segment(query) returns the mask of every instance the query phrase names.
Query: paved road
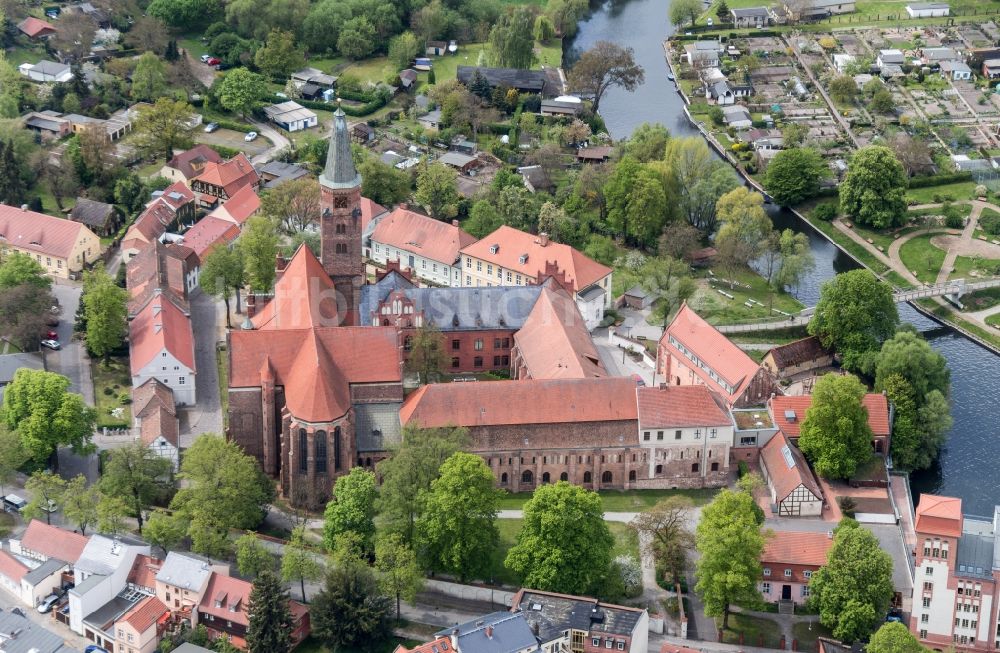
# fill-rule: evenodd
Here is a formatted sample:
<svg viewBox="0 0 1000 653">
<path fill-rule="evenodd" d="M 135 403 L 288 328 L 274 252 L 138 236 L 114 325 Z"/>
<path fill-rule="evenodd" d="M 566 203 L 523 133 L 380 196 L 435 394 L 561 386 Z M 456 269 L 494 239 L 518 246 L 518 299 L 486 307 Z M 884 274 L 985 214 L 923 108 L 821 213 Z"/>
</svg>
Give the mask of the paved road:
<svg viewBox="0 0 1000 653">
<path fill-rule="evenodd" d="M 82 289 L 79 282 L 56 280 L 51 290 L 61 306 L 60 323 L 56 328 L 62 348 L 57 352 L 43 348 L 47 369 L 64 375 L 70 379 L 70 390 L 83 395 L 88 404 L 94 405 L 93 387 L 90 373 L 89 360 L 83 347 L 78 340 L 73 340 L 73 327 Z"/>
<path fill-rule="evenodd" d="M 277 153 L 290 147 L 290 141 L 281 132 L 269 125 L 249 118 L 249 121 L 260 135 L 271 141 L 272 145 L 270 148 L 254 156 L 251 160 L 254 165 L 265 163 L 273 159 Z"/>
<path fill-rule="evenodd" d="M 182 448 L 190 446 L 196 435 L 208 432 L 222 434 L 223 424 L 216 358 L 216 343 L 224 337 L 224 320 L 220 316 L 219 304 L 216 299 L 197 289 L 190 297 L 191 317 L 195 340 L 196 376 L 196 405 L 181 410 L 181 430 L 180 443 Z"/>
</svg>

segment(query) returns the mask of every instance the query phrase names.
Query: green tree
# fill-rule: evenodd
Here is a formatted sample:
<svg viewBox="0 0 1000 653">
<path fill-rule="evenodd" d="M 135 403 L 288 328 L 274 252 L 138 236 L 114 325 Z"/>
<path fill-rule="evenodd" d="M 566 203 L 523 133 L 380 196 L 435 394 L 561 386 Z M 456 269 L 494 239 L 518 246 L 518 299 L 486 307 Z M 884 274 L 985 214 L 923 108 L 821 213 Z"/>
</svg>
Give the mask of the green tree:
<svg viewBox="0 0 1000 653">
<path fill-rule="evenodd" d="M 702 3 L 698 0 L 672 0 L 669 9 L 669 19 L 673 25 L 679 26 L 689 20 L 691 27 L 695 26 L 698 17 L 703 11 Z"/>
<path fill-rule="evenodd" d="M 640 270 L 642 287 L 653 296 L 652 316 L 666 327 L 672 314 L 683 302 L 688 300 L 695 294 L 697 287 L 690 274 L 690 265 L 666 255 L 648 259 Z"/>
<path fill-rule="evenodd" d="M 857 378 L 851 375 L 828 374 L 821 377 L 814 386 L 812 403 L 802 422 L 798 444 L 803 453 L 811 461 L 816 472 L 822 476 L 833 479 L 849 479 L 858 468 L 872 457 L 872 432 L 868 422 L 868 413 L 862 402 L 866 389 Z"/>
<path fill-rule="evenodd" d="M 8 290 L 23 284 L 28 284 L 41 289 L 48 290 L 52 284 L 52 278 L 46 275 L 42 266 L 29 255 L 19 252 L 8 250 L 0 254 L 0 290 Z"/>
<path fill-rule="evenodd" d="M 641 162 L 648 162 L 654 160 L 659 160 L 664 157 L 666 145 L 670 137 L 669 130 L 659 123 L 644 123 L 635 129 L 624 145 L 624 150 L 626 154 L 631 156 Z"/>
<path fill-rule="evenodd" d="M 764 184 L 768 194 L 772 196 L 775 202 L 783 206 L 793 206 L 816 195 L 819 191 L 820 183 L 825 174 L 826 169 L 821 156 L 812 148 L 796 148 L 780 150 L 767 166 Z"/>
<path fill-rule="evenodd" d="M 700 557 L 697 562 L 695 574 L 697 581 L 695 589 L 704 602 L 706 615 L 723 617 L 722 628 L 727 628 L 731 604 L 736 603 L 751 608 L 761 602 L 756 583 L 761 576 L 760 556 L 763 551 L 764 537 L 753 497 L 748 493 L 724 488 L 703 510 L 696 530 L 695 541 Z"/>
<path fill-rule="evenodd" d="M 261 71 L 265 75 L 273 80 L 286 80 L 289 75 L 302 67 L 305 62 L 304 56 L 295 43 L 295 36 L 292 32 L 272 28 L 264 44 L 255 54 L 254 63 Z"/>
<path fill-rule="evenodd" d="M 219 86 L 218 93 L 219 104 L 228 111 L 237 112 L 245 119 L 256 103 L 266 95 L 267 91 L 266 81 L 264 77 L 245 68 L 236 68 L 226 74 Z"/>
<path fill-rule="evenodd" d="M 662 177 L 672 219 L 683 219 L 707 234 L 714 232 L 716 225 L 715 208 L 718 198 L 739 185 L 730 168 L 712 155 L 703 139 L 698 137 L 671 138 L 667 144 L 664 159 L 650 164 Z"/>
<path fill-rule="evenodd" d="M 629 242 L 636 245 L 649 245 L 654 242 L 662 229 L 667 213 L 667 202 L 662 183 L 655 172 L 629 156 L 625 156 L 618 163 L 603 190 L 608 209 L 607 220 L 609 227 Z"/>
<path fill-rule="evenodd" d="M 741 186 L 720 197 L 716 205 L 717 219 L 723 222 L 717 233 L 716 242 L 731 238 L 738 241 L 748 256 L 746 263 L 760 256 L 773 229 L 771 221 L 763 209 L 763 195 Z"/>
<path fill-rule="evenodd" d="M 311 52 L 322 53 L 331 50 L 337 43 L 342 25 L 346 23 L 352 16 L 351 6 L 339 0 L 322 0 L 312 6 L 302 25 L 303 42 Z"/>
<path fill-rule="evenodd" d="M 147 7 L 147 13 L 169 25 L 183 29 L 211 23 L 213 19 L 220 16 L 222 12 L 222 3 L 218 0 L 155 0 Z"/>
<path fill-rule="evenodd" d="M 260 213 L 274 221 L 281 232 L 290 236 L 305 230 L 316 224 L 321 211 L 321 195 L 319 183 L 315 178 L 303 177 L 280 184 L 262 194 Z"/>
<path fill-rule="evenodd" d="M 141 178 L 135 172 L 131 172 L 116 181 L 113 191 L 114 201 L 127 216 L 142 209 L 147 198 L 147 192 Z"/>
<path fill-rule="evenodd" d="M 236 540 L 235 547 L 237 569 L 241 575 L 252 578 L 257 577 L 264 571 L 273 571 L 275 564 L 274 558 L 253 532 L 248 531 Z"/>
<path fill-rule="evenodd" d="M 412 335 L 405 336 L 405 347 L 409 352 L 405 362 L 405 367 L 408 372 L 416 374 L 419 383 L 429 383 L 438 380 L 443 372 L 446 360 L 443 337 L 439 329 L 432 325 L 424 325 L 414 331 Z"/>
<path fill-rule="evenodd" d="M 392 39 L 389 44 L 388 57 L 395 70 L 401 70 L 409 67 L 414 59 L 422 50 L 421 43 L 412 32 L 406 31 Z"/>
<path fill-rule="evenodd" d="M 598 493 L 561 481 L 553 485 L 545 485 L 536 489 L 531 499 L 524 505 L 524 522 L 516 544 L 509 551 L 504 564 L 521 577 L 525 585 L 539 589 L 577 595 L 596 593 L 609 569 L 614 539 L 604 520 L 601 499 Z"/>
<path fill-rule="evenodd" d="M 148 511 L 154 502 L 169 495 L 172 488 L 171 476 L 172 466 L 170 461 L 155 454 L 149 447 L 137 442 L 109 451 L 109 456 L 104 466 L 100 483 L 101 491 L 108 495 L 120 497 L 127 502 L 130 513 L 137 518 L 139 534 L 143 533 L 144 511 Z"/>
<path fill-rule="evenodd" d="M 172 515 L 164 510 L 158 509 L 150 514 L 143 537 L 153 545 L 160 547 L 165 556 L 169 550 L 176 548 L 184 538 L 186 533 L 186 523 L 182 517 Z"/>
<path fill-rule="evenodd" d="M 240 237 L 238 246 L 239 252 L 243 259 L 246 279 L 251 289 L 255 292 L 269 292 L 273 288 L 276 276 L 275 261 L 278 250 L 278 239 L 270 222 L 264 216 L 253 216 L 245 224 Z"/>
<path fill-rule="evenodd" d="M 597 113 L 601 98 L 609 88 L 618 87 L 631 92 L 644 82 L 644 70 L 635 60 L 633 48 L 624 47 L 612 42 L 601 40 L 581 55 L 569 72 L 568 83 L 574 91 L 592 96 L 592 110 Z M 674 0 L 682 3 L 688 0 Z"/>
<path fill-rule="evenodd" d="M 98 505 L 101 498 L 97 485 L 88 486 L 86 477 L 81 474 L 68 481 L 62 499 L 62 510 L 66 519 L 77 526 L 81 534 L 86 535 L 87 528 L 98 522 Z"/>
<path fill-rule="evenodd" d="M 323 566 L 306 544 L 305 539 L 305 526 L 299 526 L 293 530 L 288 542 L 285 547 L 281 565 L 281 577 L 284 582 L 299 582 L 302 596 L 302 602 L 306 602 L 305 582 L 320 580 L 323 576 Z"/>
<path fill-rule="evenodd" d="M 723 22 L 728 22 L 732 17 L 732 15 L 729 7 L 725 0 L 720 0 L 719 4 L 716 7 L 716 16 Z"/>
<path fill-rule="evenodd" d="M 221 246 L 214 249 L 205 257 L 202 263 L 199 279 L 200 286 L 206 293 L 223 299 L 226 307 L 226 321 L 228 329 L 232 327 L 231 323 L 229 298 L 235 291 L 237 300 L 237 311 L 239 311 L 239 288 L 245 283 L 245 265 L 244 258 L 239 248 L 235 247 Z"/>
<path fill-rule="evenodd" d="M 658 570 L 662 569 L 668 582 L 677 585 L 687 567 L 687 554 L 694 546 L 694 537 L 687 525 L 688 516 L 693 504 L 686 496 L 669 496 L 657 502 L 652 508 L 639 514 L 634 521 L 635 527 L 640 534 L 645 534 L 648 549 L 646 553 L 655 559 Z"/>
<path fill-rule="evenodd" d="M 830 95 L 836 101 L 843 104 L 850 104 L 855 100 L 858 94 L 858 90 L 854 79 L 849 75 L 839 75 L 829 82 L 829 87 Z"/>
<path fill-rule="evenodd" d="M 827 564 L 814 573 L 809 584 L 810 590 L 809 605 L 819 611 L 821 624 L 832 629 L 834 638 L 844 642 L 853 642 L 864 640 L 878 627 L 887 611 L 894 592 L 892 557 L 881 549 L 879 541 L 871 532 L 849 519 L 844 519 L 836 529 L 832 547 L 827 557 Z"/>
<path fill-rule="evenodd" d="M 896 106 L 896 103 L 891 92 L 885 88 L 881 88 L 874 93 L 871 98 L 868 105 L 875 113 L 887 114 L 893 112 Z"/>
<path fill-rule="evenodd" d="M 475 202 L 472 207 L 469 217 L 462 225 L 463 229 L 477 238 L 483 238 L 504 224 L 503 220 L 492 201 L 487 199 L 482 199 Z"/>
<path fill-rule="evenodd" d="M 122 347 L 127 331 L 127 315 L 128 291 L 118 286 L 115 281 L 105 270 L 103 266 L 99 266 L 93 270 L 84 273 L 84 291 L 82 297 L 86 322 L 86 338 L 87 348 L 92 355 L 103 358 L 107 364 L 112 352 Z"/>
<path fill-rule="evenodd" d="M 162 59 L 153 52 L 146 51 L 139 57 L 132 75 L 131 95 L 133 99 L 141 101 L 152 101 L 162 95 L 166 89 L 166 67 Z"/>
<path fill-rule="evenodd" d="M 921 441 L 918 425 L 918 411 L 913 388 L 901 374 L 894 373 L 881 378 L 879 386 L 886 394 L 893 407 L 893 421 L 891 451 L 894 466 L 904 470 L 922 469 L 927 467 L 938 453 L 941 443 L 937 442 L 925 443 Z"/>
<path fill-rule="evenodd" d="M 796 288 L 803 277 L 815 267 L 815 261 L 809 243 L 807 234 L 797 233 L 789 229 L 784 229 L 781 233 L 778 240 L 779 262 L 775 276 L 771 281 L 773 287 L 780 288 Z"/>
<path fill-rule="evenodd" d="M 457 215 L 459 198 L 457 187 L 457 174 L 453 169 L 438 163 L 423 166 L 418 175 L 415 198 L 417 202 L 427 210 L 430 216 L 440 220 L 447 220 Z"/>
<path fill-rule="evenodd" d="M 459 452 L 452 455 L 441 465 L 439 477 L 433 481 L 425 499 L 424 512 L 417 524 L 418 539 L 428 568 L 457 576 L 462 583 L 471 578 L 480 577 L 487 571 L 499 537 L 495 522 L 498 510 L 499 494 L 495 488 L 493 474 L 478 455 Z"/>
<path fill-rule="evenodd" d="M 867 653 L 927 653 L 928 649 L 922 646 L 918 640 L 912 635 L 906 625 L 900 622 L 888 622 L 882 624 L 876 632 L 872 635 L 866 648 Z"/>
<path fill-rule="evenodd" d="M 41 470 L 33 473 L 28 478 L 25 484 L 25 488 L 31 499 L 22 511 L 25 520 L 39 519 L 44 515 L 47 524 L 51 524 L 51 514 L 59 507 L 67 489 L 67 482 L 56 474 L 48 470 Z"/>
<path fill-rule="evenodd" d="M 99 530 L 103 533 L 111 535 L 119 534 L 125 532 L 127 528 L 128 505 L 122 498 L 113 496 L 101 495 L 96 507 L 97 515 L 97 525 Z"/>
<path fill-rule="evenodd" d="M 378 464 L 377 470 L 383 481 L 377 503 L 378 512 L 387 532 L 400 534 L 407 545 L 415 548 L 415 523 L 423 515 L 432 481 L 437 477 L 442 463 L 467 443 L 469 433 L 463 428 L 422 429 L 408 426 L 403 429 L 402 442 L 392 455 Z"/>
<path fill-rule="evenodd" d="M 950 374 L 945 357 L 933 349 L 921 335 L 913 330 L 902 329 L 883 343 L 875 368 L 875 388 L 877 392 L 884 389 L 881 381 L 894 374 L 899 374 L 908 382 L 917 398 L 921 399 L 934 389 L 947 397 L 950 393 Z"/>
<path fill-rule="evenodd" d="M 843 213 L 850 216 L 858 223 L 878 229 L 885 229 L 905 224 L 907 210 L 905 194 L 907 178 L 902 165 L 890 148 L 879 145 L 869 145 L 855 152 L 851 159 L 847 174 L 840 186 L 840 206 Z"/>
<path fill-rule="evenodd" d="M 375 474 L 360 467 L 354 467 L 349 474 L 339 477 L 334 486 L 333 497 L 326 507 L 324 514 L 324 525 L 323 540 L 327 550 L 333 551 L 337 536 L 345 532 L 353 532 L 360 536 L 364 553 L 369 553 L 372 549 L 375 530 L 374 522 L 377 487 Z"/>
<path fill-rule="evenodd" d="M 409 197 L 411 190 L 411 180 L 409 174 L 404 171 L 384 163 L 373 156 L 368 156 L 358 165 L 358 172 L 362 178 L 362 195 L 383 206 L 393 206 L 405 201 Z"/>
<path fill-rule="evenodd" d="M 20 437 L 14 430 L 8 428 L 0 422 L 0 495 L 5 494 L 3 487 L 16 479 L 17 471 L 30 459 L 25 450 Z"/>
<path fill-rule="evenodd" d="M 396 621 L 400 621 L 400 608 L 401 598 L 411 602 L 423 586 L 423 575 L 418 565 L 414 552 L 403 540 L 399 533 L 391 533 L 378 539 L 375 548 L 375 568 L 380 572 L 379 583 L 385 593 L 395 598 L 396 608 Z"/>
<path fill-rule="evenodd" d="M 883 342 L 892 336 L 899 321 L 898 313 L 892 296 L 892 287 L 881 282 L 869 270 L 855 270 L 840 274 L 823 284 L 815 313 L 807 328 L 810 335 L 818 336 L 825 347 L 833 348 L 842 356 L 844 367 L 850 370 L 871 372 L 874 368 L 876 353 L 881 347 Z"/>
<path fill-rule="evenodd" d="M 335 567 L 328 573 L 324 587 L 314 598 L 310 608 L 310 616 L 313 634 L 322 641 L 334 647 L 372 649 L 391 635 L 392 608 L 390 598 L 382 594 L 375 576 L 369 567 L 358 559 L 348 559 Z"/>
<path fill-rule="evenodd" d="M 533 33 L 535 40 L 546 43 L 555 37 L 555 27 L 550 18 L 544 14 L 540 14 L 535 19 Z"/>
<path fill-rule="evenodd" d="M 257 651 L 266 651 L 276 653 L 288 653 L 292 647 L 292 631 L 294 623 L 289 604 L 288 592 L 281 584 L 276 575 L 270 570 L 264 570 L 254 580 L 247 608 L 248 622 L 246 634 L 247 649 Z"/>
<path fill-rule="evenodd" d="M 357 16 L 344 22 L 336 42 L 338 51 L 344 56 L 356 60 L 363 59 L 370 55 L 376 48 L 376 32 L 374 27 L 366 16 Z"/>
<path fill-rule="evenodd" d="M 26 191 L 21 172 L 21 167 L 13 143 L 9 141 L 0 140 L 0 201 L 12 205 L 19 205 L 24 197 Z"/>
<path fill-rule="evenodd" d="M 151 156 L 162 156 L 166 161 L 172 157 L 175 149 L 189 147 L 192 142 L 190 125 L 194 115 L 194 111 L 191 105 L 184 101 L 164 97 L 156 100 L 153 105 L 140 107 L 133 128 L 134 138 L 141 152 Z"/>
<path fill-rule="evenodd" d="M 490 30 L 487 46 L 490 64 L 496 67 L 526 69 L 530 68 L 534 59 L 533 20 L 532 14 L 528 8 L 521 6 L 515 6 L 502 14 Z"/>
<path fill-rule="evenodd" d="M 51 459 L 53 463 L 57 463 L 56 449 L 61 446 L 72 446 L 75 452 L 84 453 L 92 451 L 91 439 L 96 418 L 94 410 L 85 404 L 81 395 L 68 392 L 69 378 L 52 372 L 22 368 L 17 370 L 11 383 L 5 387 L 0 417 L 5 423 L 19 434 L 26 453 L 38 464 L 43 464 Z"/>
</svg>

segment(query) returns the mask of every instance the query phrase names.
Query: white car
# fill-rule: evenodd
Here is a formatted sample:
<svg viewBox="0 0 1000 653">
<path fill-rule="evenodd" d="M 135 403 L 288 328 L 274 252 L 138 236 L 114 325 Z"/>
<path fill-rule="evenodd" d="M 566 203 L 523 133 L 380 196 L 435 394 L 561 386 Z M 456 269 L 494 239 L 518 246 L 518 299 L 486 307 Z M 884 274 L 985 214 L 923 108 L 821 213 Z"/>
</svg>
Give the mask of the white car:
<svg viewBox="0 0 1000 653">
<path fill-rule="evenodd" d="M 245 142 L 249 142 L 253 141 L 258 137 L 258 133 L 254 131 L 251 131 L 245 134 Z"/>
<path fill-rule="evenodd" d="M 207 54 L 202 54 L 204 55 L 201 55 L 200 59 L 202 63 L 206 63 L 211 57 Z"/>
<path fill-rule="evenodd" d="M 55 594 L 50 594 L 44 598 L 38 606 L 37 609 L 39 613 L 48 613 L 59 600 L 60 599 L 59 595 Z"/>
<path fill-rule="evenodd" d="M 58 341 L 50 339 L 43 339 L 40 344 L 43 346 L 53 350 L 57 350 L 61 349 L 61 345 Z"/>
<path fill-rule="evenodd" d="M 209 122 L 204 128 L 204 133 L 210 133 L 214 132 L 219 129 L 219 125 L 214 122 Z"/>
</svg>

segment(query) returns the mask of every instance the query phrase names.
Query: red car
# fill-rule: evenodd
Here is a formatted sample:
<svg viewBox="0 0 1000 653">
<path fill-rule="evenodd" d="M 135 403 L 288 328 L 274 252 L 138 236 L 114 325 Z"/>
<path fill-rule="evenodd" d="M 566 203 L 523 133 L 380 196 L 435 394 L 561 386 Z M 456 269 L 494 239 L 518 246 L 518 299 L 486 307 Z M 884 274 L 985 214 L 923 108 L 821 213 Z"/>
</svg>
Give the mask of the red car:
<svg viewBox="0 0 1000 653">
<path fill-rule="evenodd" d="M 213 57 L 209 57 L 205 62 L 207 65 L 212 66 L 216 66 L 220 64 L 221 64 L 221 60 L 219 58 Z"/>
<path fill-rule="evenodd" d="M 49 339 L 54 340 L 58 340 L 58 334 L 54 331 L 51 330 L 46 333 L 45 339 Z"/>
</svg>

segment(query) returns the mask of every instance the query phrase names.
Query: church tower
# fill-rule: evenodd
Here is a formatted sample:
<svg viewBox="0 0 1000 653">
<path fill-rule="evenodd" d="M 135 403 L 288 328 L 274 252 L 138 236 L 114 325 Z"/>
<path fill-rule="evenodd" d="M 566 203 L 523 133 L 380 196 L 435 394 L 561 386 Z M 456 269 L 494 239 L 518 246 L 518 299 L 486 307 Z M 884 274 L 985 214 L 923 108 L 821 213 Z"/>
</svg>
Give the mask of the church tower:
<svg viewBox="0 0 1000 653">
<path fill-rule="evenodd" d="M 351 154 L 351 141 L 345 114 L 339 106 L 334 115 L 334 124 L 324 169 L 319 178 L 321 190 L 321 211 L 320 224 L 322 265 L 331 278 L 338 293 L 338 310 L 342 325 L 354 326 L 358 324 L 359 312 L 360 288 L 364 279 L 364 267 L 361 249 L 362 228 L 360 203 L 362 179 L 355 168 Z"/>
</svg>

